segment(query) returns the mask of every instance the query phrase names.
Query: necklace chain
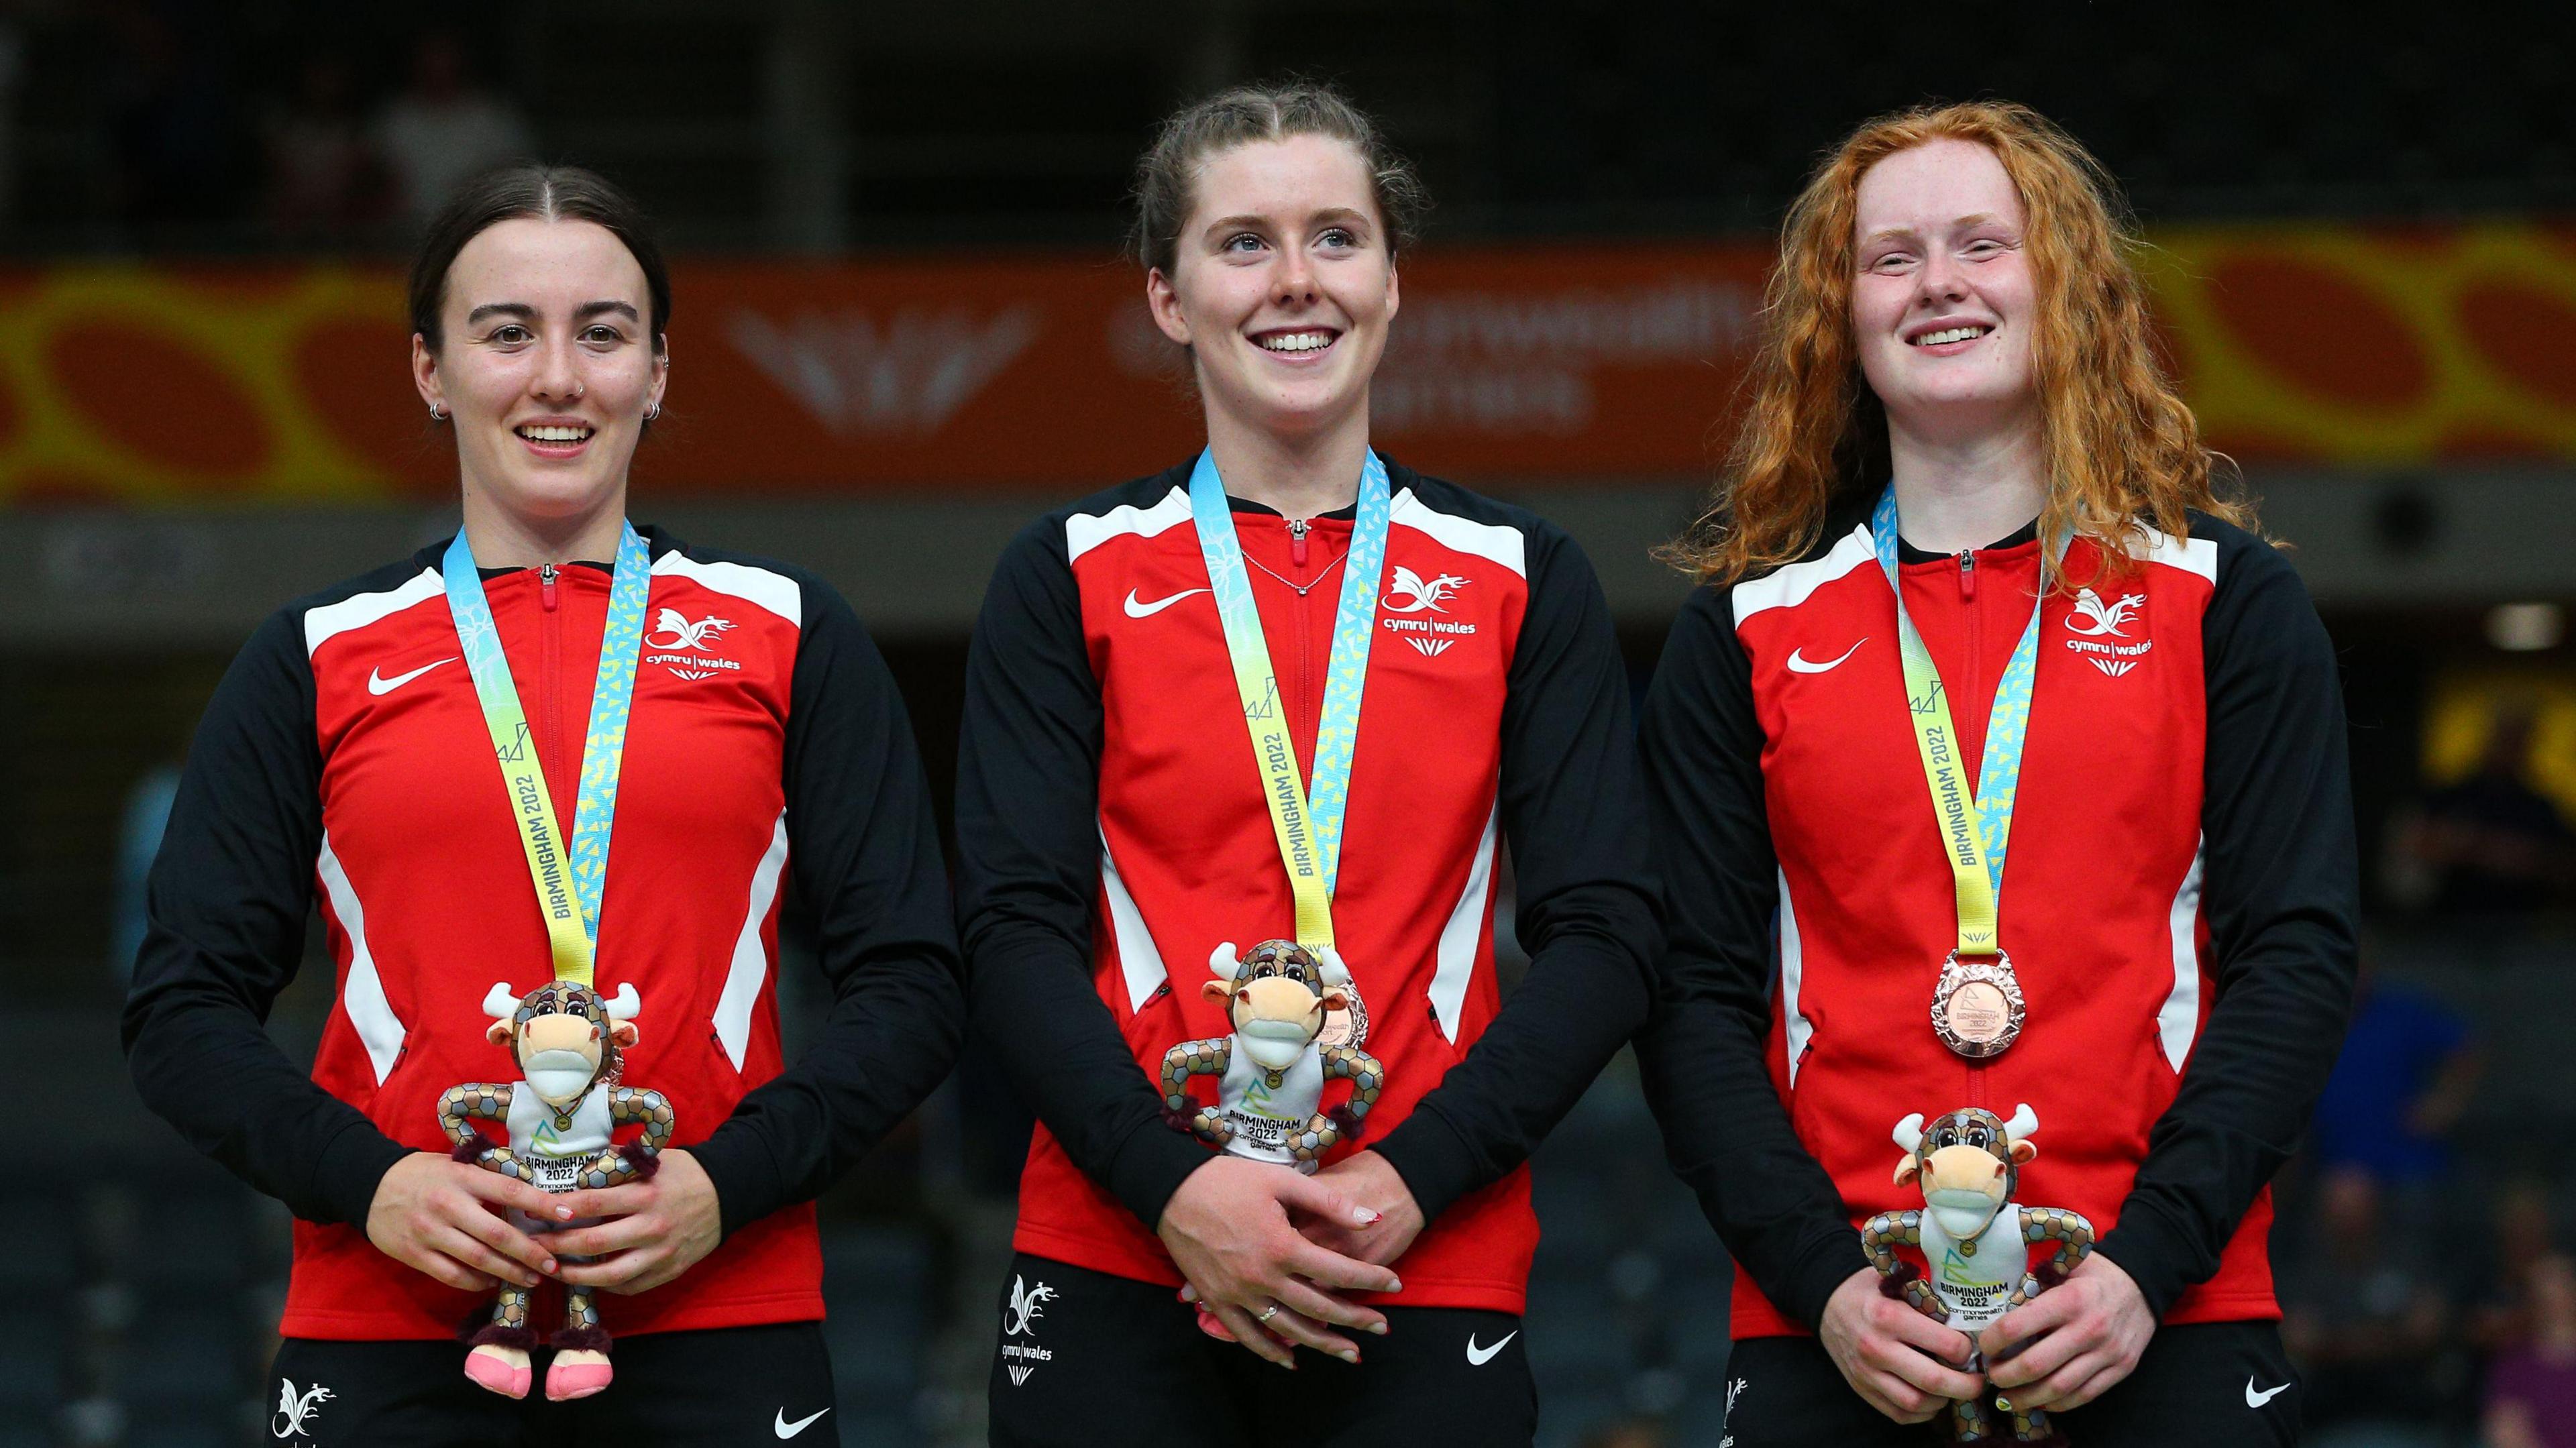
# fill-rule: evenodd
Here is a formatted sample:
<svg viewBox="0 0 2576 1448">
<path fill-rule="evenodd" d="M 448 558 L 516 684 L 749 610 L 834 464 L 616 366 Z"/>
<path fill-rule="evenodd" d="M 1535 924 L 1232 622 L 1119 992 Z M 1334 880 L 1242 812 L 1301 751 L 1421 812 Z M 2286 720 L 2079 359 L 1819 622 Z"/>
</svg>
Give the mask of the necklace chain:
<svg viewBox="0 0 2576 1448">
<path fill-rule="evenodd" d="M 1245 562 L 1289 588 L 1301 598 L 1308 595 L 1324 581 L 1326 577 L 1348 557 L 1347 553 L 1337 556 L 1318 573 L 1315 579 L 1304 585 L 1300 585 L 1261 564 L 1247 553 L 1243 556 Z"/>
</svg>

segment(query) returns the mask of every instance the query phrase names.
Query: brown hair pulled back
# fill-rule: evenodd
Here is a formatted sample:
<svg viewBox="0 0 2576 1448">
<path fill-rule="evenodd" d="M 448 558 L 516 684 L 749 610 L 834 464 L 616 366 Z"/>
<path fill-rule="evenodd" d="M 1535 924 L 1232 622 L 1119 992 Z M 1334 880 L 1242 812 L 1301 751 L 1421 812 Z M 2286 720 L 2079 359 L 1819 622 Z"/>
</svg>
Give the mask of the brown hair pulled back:
<svg viewBox="0 0 2576 1448">
<path fill-rule="evenodd" d="M 2190 508 L 2250 529 L 2257 525 L 2250 505 L 2214 496 L 2212 455 L 2157 355 L 2144 285 L 2129 257 L 2139 248 L 2111 177 L 2074 138 L 2035 111 L 2013 103 L 1983 102 L 1908 110 L 1866 122 L 1827 156 L 1790 209 L 1763 306 L 1761 339 L 1746 379 L 1746 410 L 1705 515 L 1661 556 L 1705 582 L 1726 583 L 1799 557 L 1812 545 L 1835 498 L 1883 487 L 1890 467 L 1885 411 L 1862 375 L 1852 323 L 1856 198 L 1861 179 L 1879 160 L 1937 139 L 1958 139 L 1984 146 L 1997 157 L 2023 203 L 2037 314 L 2032 346 L 2048 492 L 2040 526 L 2051 537 L 2090 537 L 2112 570 L 2126 566 L 2139 529 L 2184 536 Z"/>
<path fill-rule="evenodd" d="M 1169 275 L 1175 265 L 1179 235 L 1189 216 L 1198 170 L 1209 157 L 1243 144 L 1315 134 L 1350 143 L 1367 165 L 1390 256 L 1414 244 L 1430 201 L 1412 164 L 1388 146 L 1375 123 L 1330 84 L 1293 80 L 1279 83 L 1235 87 L 1190 104 L 1168 118 L 1136 167 L 1129 249 L 1142 266 Z"/>
<path fill-rule="evenodd" d="M 647 284 L 650 309 L 646 322 L 657 354 L 666 351 L 666 330 L 672 304 L 668 270 L 645 213 L 627 194 L 599 174 L 580 167 L 515 163 L 481 174 L 461 187 L 431 221 L 412 266 L 408 288 L 409 321 L 433 354 L 442 346 L 441 318 L 449 273 L 458 254 L 477 234 L 501 222 L 521 218 L 595 223 L 617 236 L 640 266 Z"/>
</svg>

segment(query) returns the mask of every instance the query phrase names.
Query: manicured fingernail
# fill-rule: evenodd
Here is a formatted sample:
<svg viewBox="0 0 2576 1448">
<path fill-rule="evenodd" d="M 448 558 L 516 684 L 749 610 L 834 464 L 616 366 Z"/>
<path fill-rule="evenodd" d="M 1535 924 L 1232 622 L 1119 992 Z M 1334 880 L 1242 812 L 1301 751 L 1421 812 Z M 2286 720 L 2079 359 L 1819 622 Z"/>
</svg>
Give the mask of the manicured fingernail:
<svg viewBox="0 0 2576 1448">
<path fill-rule="evenodd" d="M 558 1262 L 554 1259 L 547 1259 L 543 1264 L 542 1270 L 547 1273 L 552 1273 L 558 1270 Z"/>
<path fill-rule="evenodd" d="M 1374 1334 L 1384 1336 L 1388 1331 L 1388 1326 L 1384 1321 L 1369 1325 L 1367 1330 Z"/>
<path fill-rule="evenodd" d="M 1356 1349 L 1347 1349 L 1335 1354 L 1348 1364 L 1357 1365 L 1360 1361 L 1360 1355 Z"/>
<path fill-rule="evenodd" d="M 1387 1290 L 1391 1292 L 1399 1293 L 1403 1290 L 1403 1286 L 1400 1280 L 1393 1280 Z"/>
<path fill-rule="evenodd" d="M 573 1215 L 571 1208 L 558 1206 L 554 1209 L 556 1217 L 560 1220 L 570 1220 Z"/>
</svg>

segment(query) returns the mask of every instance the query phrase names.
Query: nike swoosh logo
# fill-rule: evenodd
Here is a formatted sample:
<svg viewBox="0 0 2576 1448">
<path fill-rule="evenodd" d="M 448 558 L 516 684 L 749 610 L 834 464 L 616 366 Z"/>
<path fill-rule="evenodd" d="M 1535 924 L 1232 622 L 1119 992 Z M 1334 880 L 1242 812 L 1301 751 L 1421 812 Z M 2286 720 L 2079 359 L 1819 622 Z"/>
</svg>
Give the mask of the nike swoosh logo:
<svg viewBox="0 0 2576 1448">
<path fill-rule="evenodd" d="M 1483 1366 L 1503 1349 L 1517 1334 L 1515 1330 L 1489 1347 L 1479 1348 L 1472 1332 L 1466 1348 L 1466 1358 L 1472 1366 Z"/>
<path fill-rule="evenodd" d="M 2245 1391 L 2245 1403 L 2251 1409 L 2260 1409 L 2280 1394 L 2289 1390 L 2293 1384 L 2287 1383 L 2269 1390 L 2257 1391 L 2253 1377 L 2249 1376 Z"/>
<path fill-rule="evenodd" d="M 390 693 L 426 673 L 446 663 L 455 661 L 454 655 L 388 679 L 382 676 L 379 668 L 371 670 L 367 686 L 371 695 L 380 696 Z"/>
<path fill-rule="evenodd" d="M 791 1424 L 784 1419 L 783 1408 L 779 1409 L 774 1424 L 774 1430 L 777 1437 L 782 1440 L 792 1438 L 830 1411 L 828 1407 Z"/>
<path fill-rule="evenodd" d="M 1187 590 L 1149 603 L 1143 603 L 1139 601 L 1136 591 L 1132 589 L 1124 601 L 1124 610 L 1128 617 L 1141 619 L 1149 617 L 1187 598 L 1198 594 L 1210 592 L 1206 587 Z"/>
<path fill-rule="evenodd" d="M 1794 649 L 1786 664 L 1792 672 L 1804 674 L 1817 674 L 1829 671 L 1843 663 L 1863 644 L 1869 641 L 1864 637 L 1839 656 L 1828 662 L 1820 663 L 1806 660 L 1799 649 Z"/>
</svg>

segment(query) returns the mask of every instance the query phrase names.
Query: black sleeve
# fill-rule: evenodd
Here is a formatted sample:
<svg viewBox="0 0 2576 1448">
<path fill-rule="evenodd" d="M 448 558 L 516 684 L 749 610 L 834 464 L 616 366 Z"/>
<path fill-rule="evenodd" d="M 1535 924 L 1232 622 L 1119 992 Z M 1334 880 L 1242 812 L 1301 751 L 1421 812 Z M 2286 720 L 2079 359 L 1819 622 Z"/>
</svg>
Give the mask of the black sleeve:
<svg viewBox="0 0 2576 1448">
<path fill-rule="evenodd" d="M 783 762 L 790 867 L 800 908 L 813 916 L 821 968 L 834 989 L 832 1010 L 803 1055 L 782 1073 L 746 1095 L 712 1135 L 689 1149 L 717 1186 L 725 1232 L 816 1195 L 871 1149 L 938 1085 L 958 1058 L 963 1030 L 963 999 L 943 864 L 930 797 L 902 699 L 879 653 L 843 598 L 819 580 L 800 576 L 806 602 L 791 689 Z"/>
<path fill-rule="evenodd" d="M 1796 1136 L 1765 1064 L 1772 1014 L 1773 930 L 1779 890 L 1760 764 L 1765 740 L 1755 710 L 1748 659 L 1734 630 L 1729 593 L 1706 588 L 1695 595 L 1675 624 L 1642 711 L 1641 747 L 1665 888 L 1670 938 L 1653 1016 L 1638 1042 L 1643 1079 L 1675 1172 L 1694 1192 L 1729 1251 L 1779 1312 L 1812 1331 L 1833 1291 L 1865 1263 L 1859 1239 L 1833 1181 Z"/>
<path fill-rule="evenodd" d="M 1135 1060 L 1113 1013 L 1092 984 L 1091 934 L 1102 847 L 1096 816 L 1104 709 L 1083 638 L 1078 590 L 1056 528 L 1043 521 L 1015 538 L 997 566 L 972 640 L 965 686 L 957 808 L 961 932 L 968 961 L 972 1024 L 1076 1165 L 1118 1197 L 1151 1230 L 1180 1182 L 1212 1156 L 1192 1139 L 1164 1127 L 1161 1096 Z"/>
<path fill-rule="evenodd" d="M 2218 586 L 2203 623 L 2208 702 L 2203 815 L 2204 902 L 2217 978 L 2214 1003 L 2174 1101 L 2152 1127 L 2147 1156 L 2101 1250 L 2128 1272 L 2160 1317 L 2187 1287 L 2210 1278 L 2244 1211 L 2290 1155 L 2340 1051 L 2356 975 L 2358 869 L 2343 706 L 2331 643 L 2292 567 L 2267 545 L 2232 531 L 2223 543 Z"/>
<path fill-rule="evenodd" d="M 200 722 L 147 887 L 147 925 L 120 1027 L 129 1067 L 141 1098 L 194 1146 L 305 1220 L 363 1225 L 379 1180 L 409 1149 L 387 1137 L 356 1108 L 332 1096 L 290 1061 L 263 1030 L 273 1000 L 294 978 L 302 958 L 322 830 L 313 678 L 295 614 L 276 614 L 256 632 L 226 673 Z"/>
<path fill-rule="evenodd" d="M 1516 928 L 1532 954 L 1530 969 L 1473 1047 L 1377 1146 L 1403 1179 L 1427 1219 L 1523 1163 L 1644 1019 L 1651 999 L 1661 929 L 1645 811 L 1629 716 L 1626 676 L 1604 599 L 1588 561 L 1569 537 L 1547 528 L 1533 536 L 1529 600 L 1509 670 L 1503 715 L 1499 805 L 1519 889 Z"/>
</svg>

